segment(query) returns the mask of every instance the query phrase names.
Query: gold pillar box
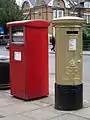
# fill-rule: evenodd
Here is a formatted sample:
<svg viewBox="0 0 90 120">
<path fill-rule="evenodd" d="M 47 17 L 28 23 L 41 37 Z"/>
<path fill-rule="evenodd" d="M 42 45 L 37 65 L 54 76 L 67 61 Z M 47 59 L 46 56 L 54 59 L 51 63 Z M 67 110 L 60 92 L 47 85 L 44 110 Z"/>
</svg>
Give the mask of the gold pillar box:
<svg viewBox="0 0 90 120">
<path fill-rule="evenodd" d="M 70 16 L 66 17 L 62 17 L 59 19 L 54 19 L 52 22 L 56 29 L 55 33 L 56 39 L 56 65 L 55 72 L 56 70 L 55 81 L 55 107 L 56 109 L 69 110 L 73 110 L 82 108 L 83 104 L 83 96 L 82 91 L 83 93 L 82 75 L 82 26 L 84 23 L 85 22 L 83 18 L 76 17 Z"/>
</svg>

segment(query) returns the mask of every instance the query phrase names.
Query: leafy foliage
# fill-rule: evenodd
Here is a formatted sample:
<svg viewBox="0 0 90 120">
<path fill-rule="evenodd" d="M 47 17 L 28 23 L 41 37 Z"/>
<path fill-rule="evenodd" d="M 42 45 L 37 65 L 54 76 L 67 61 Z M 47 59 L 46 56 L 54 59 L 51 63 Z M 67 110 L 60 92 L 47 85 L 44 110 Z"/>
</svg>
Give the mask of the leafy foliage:
<svg viewBox="0 0 90 120">
<path fill-rule="evenodd" d="M 18 5 L 17 5 L 15 0 L 0 0 L 0 26 L 5 27 L 6 27 L 6 23 L 8 22 L 22 20 L 23 18 L 23 14 L 22 9 L 21 11 Z"/>
<path fill-rule="evenodd" d="M 84 39 L 89 40 L 90 40 L 90 28 L 89 27 L 85 27 L 84 30 Z"/>
<path fill-rule="evenodd" d="M 88 26 L 84 27 L 83 34 L 83 49 L 86 50 L 90 50 L 90 27 L 86 27 Z"/>
</svg>

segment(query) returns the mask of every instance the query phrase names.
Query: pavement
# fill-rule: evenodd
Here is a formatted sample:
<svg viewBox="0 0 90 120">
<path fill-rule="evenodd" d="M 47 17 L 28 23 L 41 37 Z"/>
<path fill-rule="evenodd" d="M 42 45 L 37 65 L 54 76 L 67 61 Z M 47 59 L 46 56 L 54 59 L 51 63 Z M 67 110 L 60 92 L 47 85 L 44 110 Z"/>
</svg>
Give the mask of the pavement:
<svg viewBox="0 0 90 120">
<path fill-rule="evenodd" d="M 84 87 L 83 92 L 83 108 L 78 110 L 69 111 L 65 111 L 57 110 L 54 108 L 55 104 L 55 93 L 54 89 L 55 75 L 55 71 L 53 71 L 53 75 L 50 71 L 51 71 L 50 69 L 49 74 L 49 93 L 48 97 L 46 97 L 36 100 L 25 101 L 14 97 L 10 94 L 10 90 L 0 90 L 0 120 L 90 120 L 90 82 L 84 80 L 83 83 Z M 84 55 L 90 55 L 89 52 L 83 52 Z M 50 56 L 52 59 L 53 55 L 53 54 L 51 54 Z M 52 62 L 54 61 L 49 61 Z"/>
<path fill-rule="evenodd" d="M 57 110 L 53 107 L 55 106 L 54 99 L 55 99 L 54 92 L 54 85 L 55 75 L 49 75 L 49 96 L 36 100 L 25 101 L 14 97 L 10 94 L 10 90 L 1 90 L 0 93 L 0 120 L 90 120 L 90 84 L 89 82 L 85 82 L 83 83 L 84 87 L 84 91 L 83 94 L 84 95 L 83 100 L 83 108 L 79 110 L 71 111 L 65 111 Z M 53 88 L 51 89 L 52 84 L 53 84 Z"/>
</svg>

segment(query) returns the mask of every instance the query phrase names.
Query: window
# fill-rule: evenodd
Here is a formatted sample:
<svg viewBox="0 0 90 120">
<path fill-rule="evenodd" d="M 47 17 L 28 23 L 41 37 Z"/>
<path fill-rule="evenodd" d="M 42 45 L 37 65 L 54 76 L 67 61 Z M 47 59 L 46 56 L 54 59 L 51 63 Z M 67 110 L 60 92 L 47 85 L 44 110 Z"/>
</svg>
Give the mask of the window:
<svg viewBox="0 0 90 120">
<path fill-rule="evenodd" d="M 90 2 L 85 2 L 84 5 L 85 8 L 90 8 Z"/>
<path fill-rule="evenodd" d="M 14 26 L 12 27 L 11 28 L 11 39 L 12 43 L 14 43 L 19 44 L 17 43 L 21 44 L 24 44 L 24 27 L 20 26 Z"/>
<path fill-rule="evenodd" d="M 55 10 L 53 10 L 53 18 L 57 18 L 57 11 Z"/>
<path fill-rule="evenodd" d="M 63 10 L 59 9 L 54 9 L 53 12 L 53 18 L 58 18 L 62 17 L 64 13 Z"/>
<path fill-rule="evenodd" d="M 57 0 L 57 7 L 60 7 L 60 0 Z"/>
<path fill-rule="evenodd" d="M 84 13 L 84 17 L 86 20 L 88 24 L 90 21 L 90 14 L 86 13 Z"/>
<path fill-rule="evenodd" d="M 57 18 L 59 18 L 63 16 L 63 10 L 57 10 Z"/>
</svg>

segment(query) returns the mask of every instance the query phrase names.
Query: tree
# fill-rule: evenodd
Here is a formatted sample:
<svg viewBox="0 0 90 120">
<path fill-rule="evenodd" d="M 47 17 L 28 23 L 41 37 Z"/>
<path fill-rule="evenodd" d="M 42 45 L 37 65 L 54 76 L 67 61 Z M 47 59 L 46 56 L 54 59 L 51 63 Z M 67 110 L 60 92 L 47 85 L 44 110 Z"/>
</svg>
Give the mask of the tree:
<svg viewBox="0 0 90 120">
<path fill-rule="evenodd" d="M 5 28 L 6 28 L 6 23 L 8 22 L 22 20 L 23 18 L 23 12 L 22 11 L 16 3 L 16 1 L 14 0 L 0 0 L 0 26 L 1 26 Z"/>
</svg>

